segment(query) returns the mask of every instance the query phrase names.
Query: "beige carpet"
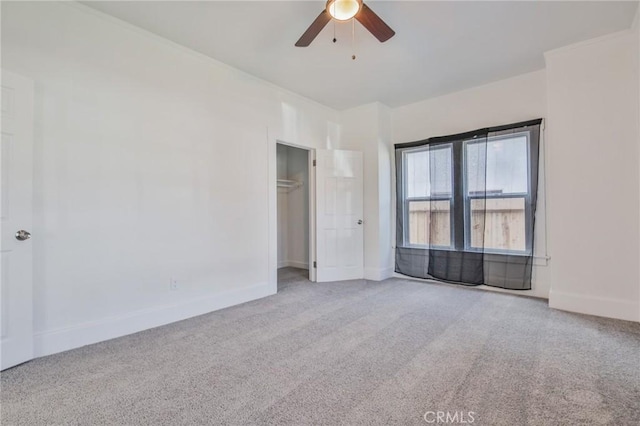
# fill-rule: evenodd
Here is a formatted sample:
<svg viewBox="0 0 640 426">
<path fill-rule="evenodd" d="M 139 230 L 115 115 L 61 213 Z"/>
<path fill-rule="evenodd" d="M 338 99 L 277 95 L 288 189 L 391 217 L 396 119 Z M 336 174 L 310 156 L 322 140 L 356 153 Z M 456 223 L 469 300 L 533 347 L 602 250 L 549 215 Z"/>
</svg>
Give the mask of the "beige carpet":
<svg viewBox="0 0 640 426">
<path fill-rule="evenodd" d="M 438 412 L 478 425 L 640 425 L 640 324 L 552 311 L 544 301 L 453 286 L 394 279 L 378 283 L 362 281 L 320 284 L 308 283 L 297 270 L 282 270 L 280 294 L 167 326 L 29 362 L 1 374 L 2 424 L 147 425 L 231 424 L 240 425 L 417 425 L 436 424 Z"/>
</svg>

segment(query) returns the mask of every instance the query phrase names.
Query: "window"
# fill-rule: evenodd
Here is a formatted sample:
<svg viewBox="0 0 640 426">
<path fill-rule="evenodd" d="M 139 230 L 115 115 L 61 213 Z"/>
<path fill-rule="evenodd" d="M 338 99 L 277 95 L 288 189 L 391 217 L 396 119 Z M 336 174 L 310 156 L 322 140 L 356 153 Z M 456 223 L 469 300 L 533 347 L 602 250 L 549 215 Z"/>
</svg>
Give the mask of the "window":
<svg viewBox="0 0 640 426">
<path fill-rule="evenodd" d="M 465 141 L 463 153 L 465 188 L 465 250 L 482 250 L 490 252 L 530 253 L 532 248 L 532 236 L 527 233 L 528 226 L 527 222 L 531 220 L 530 209 L 530 176 L 528 156 L 529 148 L 528 133 L 500 137 L 493 137 L 480 141 Z"/>
<path fill-rule="evenodd" d="M 541 119 L 396 145 L 397 210 L 396 245 L 396 272 L 419 278 L 432 278 L 472 285 L 483 284 L 512 289 L 530 289 L 532 272 L 534 220 L 537 196 L 538 152 Z"/>
<path fill-rule="evenodd" d="M 470 285 L 484 284 L 509 289 L 526 290 L 531 288 L 533 257 L 533 235 L 538 179 L 538 153 L 541 119 L 396 145 L 396 220 L 396 272 L 418 278 L 433 278 Z"/>
<path fill-rule="evenodd" d="M 532 248 L 532 236 L 527 231 L 531 218 L 530 199 L 529 140 L 527 133 L 463 140 L 463 149 L 454 152 L 462 158 L 454 158 L 453 144 L 428 145 L 404 151 L 402 159 L 404 174 L 404 245 L 411 247 L 427 246 L 445 249 L 462 248 L 469 251 L 482 250 L 486 252 L 529 254 Z M 463 197 L 464 229 L 454 230 L 454 186 L 464 191 Z M 454 162 L 463 164 L 462 185 L 454 185 Z M 464 234 L 464 247 L 456 247 L 454 241 L 454 231 Z"/>
<path fill-rule="evenodd" d="M 406 243 L 411 246 L 420 246 L 431 245 L 445 248 L 452 246 L 452 204 L 453 200 L 452 181 L 452 149 L 451 144 L 434 148 L 421 149 L 405 152 L 406 188 L 405 208 L 407 229 L 406 234 L 407 238 Z"/>
</svg>

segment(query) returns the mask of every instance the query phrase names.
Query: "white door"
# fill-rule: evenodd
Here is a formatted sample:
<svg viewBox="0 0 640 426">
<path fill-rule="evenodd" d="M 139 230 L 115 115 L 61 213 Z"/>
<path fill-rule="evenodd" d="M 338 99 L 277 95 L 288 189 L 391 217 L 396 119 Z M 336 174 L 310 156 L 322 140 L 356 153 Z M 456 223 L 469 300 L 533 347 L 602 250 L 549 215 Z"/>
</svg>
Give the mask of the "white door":
<svg viewBox="0 0 640 426">
<path fill-rule="evenodd" d="M 1 279 L 0 306 L 1 337 L 0 342 L 0 359 L 1 369 L 5 369 L 33 358 L 32 255 L 32 242 L 29 238 L 32 224 L 32 184 L 33 104 L 34 94 L 32 81 L 2 70 L 1 105 L 1 142 L 0 157 L 1 171 L 0 175 L 1 187 L 0 207 L 1 215 L 1 235 L 0 246 L 1 258 L 0 275 Z"/>
<path fill-rule="evenodd" d="M 363 211 L 363 161 L 361 152 L 334 150 L 317 150 L 316 158 L 317 257 L 316 276 L 318 282 L 347 280 L 363 278 Z"/>
</svg>

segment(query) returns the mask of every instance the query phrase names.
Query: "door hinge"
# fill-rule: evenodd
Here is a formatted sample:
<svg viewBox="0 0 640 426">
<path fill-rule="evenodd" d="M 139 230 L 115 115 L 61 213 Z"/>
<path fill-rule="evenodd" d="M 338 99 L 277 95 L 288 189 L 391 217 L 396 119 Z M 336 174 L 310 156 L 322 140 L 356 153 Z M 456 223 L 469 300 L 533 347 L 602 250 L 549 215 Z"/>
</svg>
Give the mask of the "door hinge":
<svg viewBox="0 0 640 426">
<path fill-rule="evenodd" d="M 313 163 L 313 167 L 317 166 L 316 165 L 316 161 L 314 158 Z"/>
<path fill-rule="evenodd" d="M 316 268 L 317 268 L 317 263 L 315 260 L 313 263 L 313 267 Z"/>
</svg>

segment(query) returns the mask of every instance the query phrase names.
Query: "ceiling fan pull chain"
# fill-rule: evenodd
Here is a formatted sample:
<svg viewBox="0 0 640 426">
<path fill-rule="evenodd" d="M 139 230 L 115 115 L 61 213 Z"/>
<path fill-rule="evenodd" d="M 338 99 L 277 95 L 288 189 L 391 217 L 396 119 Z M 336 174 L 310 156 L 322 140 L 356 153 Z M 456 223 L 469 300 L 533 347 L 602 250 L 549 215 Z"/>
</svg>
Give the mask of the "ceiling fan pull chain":
<svg viewBox="0 0 640 426">
<path fill-rule="evenodd" d="M 352 52 L 353 52 L 352 56 L 352 60 L 354 60 L 356 59 L 355 50 L 355 20 L 356 19 L 352 18 Z"/>
<path fill-rule="evenodd" d="M 337 39 L 336 38 L 336 23 L 334 19 L 333 22 L 333 43 L 336 43 Z"/>
</svg>

